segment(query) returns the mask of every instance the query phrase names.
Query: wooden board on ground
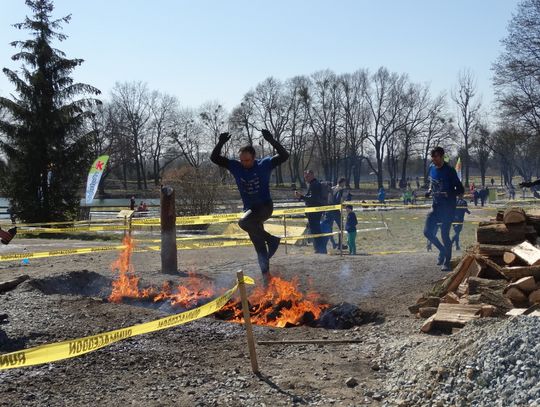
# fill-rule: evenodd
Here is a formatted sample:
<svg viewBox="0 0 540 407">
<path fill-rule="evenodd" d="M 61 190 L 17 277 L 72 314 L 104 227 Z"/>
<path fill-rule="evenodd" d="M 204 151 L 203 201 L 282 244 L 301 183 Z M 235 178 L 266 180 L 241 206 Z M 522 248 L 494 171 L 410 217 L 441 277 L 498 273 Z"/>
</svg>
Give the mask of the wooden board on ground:
<svg viewBox="0 0 540 407">
<path fill-rule="evenodd" d="M 421 329 L 424 332 L 428 332 L 434 329 L 439 329 L 450 330 L 455 327 L 462 327 L 469 321 L 480 318 L 483 304 L 473 305 L 453 304 L 441 303 L 436 313 L 425 322 Z"/>
<path fill-rule="evenodd" d="M 515 246 L 510 251 L 517 256 L 527 264 L 530 265 L 540 265 L 540 250 L 529 242 L 525 241 L 525 242 Z"/>
</svg>

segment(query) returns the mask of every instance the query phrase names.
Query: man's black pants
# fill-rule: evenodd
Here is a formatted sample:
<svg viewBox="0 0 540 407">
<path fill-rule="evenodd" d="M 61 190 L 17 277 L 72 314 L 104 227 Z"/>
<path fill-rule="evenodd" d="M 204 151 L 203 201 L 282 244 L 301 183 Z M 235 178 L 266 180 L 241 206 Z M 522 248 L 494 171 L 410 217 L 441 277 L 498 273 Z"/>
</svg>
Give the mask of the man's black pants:
<svg viewBox="0 0 540 407">
<path fill-rule="evenodd" d="M 320 224 L 322 215 L 322 212 L 314 212 L 310 213 L 306 213 L 309 225 L 310 230 L 310 234 L 321 234 L 321 228 Z M 327 243 L 323 237 L 317 237 L 313 239 L 313 244 L 315 253 L 319 253 L 326 254 L 327 252 L 325 243 Z"/>
<path fill-rule="evenodd" d="M 243 215 L 238 224 L 243 230 L 247 232 L 253 244 L 257 254 L 260 267 L 262 273 L 267 273 L 269 270 L 269 264 L 267 244 L 277 239 L 277 238 L 264 230 L 264 222 L 271 217 L 273 210 L 273 203 L 269 202 L 252 208 L 246 211 Z"/>
</svg>

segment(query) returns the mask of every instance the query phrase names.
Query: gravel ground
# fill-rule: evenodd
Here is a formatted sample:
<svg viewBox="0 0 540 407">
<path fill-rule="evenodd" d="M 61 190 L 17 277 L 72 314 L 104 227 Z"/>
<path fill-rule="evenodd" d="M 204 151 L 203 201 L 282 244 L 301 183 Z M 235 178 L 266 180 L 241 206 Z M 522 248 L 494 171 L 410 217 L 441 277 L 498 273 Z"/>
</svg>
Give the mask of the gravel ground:
<svg viewBox="0 0 540 407">
<path fill-rule="evenodd" d="M 305 405 L 332 406 L 387 405 L 530 405 L 540 396 L 530 379 L 538 376 L 539 353 L 537 319 L 487 320 L 471 325 L 458 334 L 444 337 L 420 334 L 421 322 L 408 314 L 407 306 L 442 276 L 435 264 L 435 255 L 426 253 L 383 256 L 329 256 L 309 254 L 307 249 L 294 247 L 286 255 L 282 247 L 273 260 L 272 271 L 286 278 L 299 277 L 302 287 L 312 287 L 331 303 L 346 301 L 360 306 L 363 310 L 379 312 L 385 320 L 345 330 L 331 330 L 302 327 L 285 329 L 256 326 L 255 333 L 257 340 L 310 339 L 358 339 L 361 343 L 350 344 L 257 346 L 261 378 L 251 373 L 244 331 L 241 325 L 206 318 L 174 328 L 129 339 L 80 357 L 49 364 L 0 372 L 0 406 L 83 406 L 87 405 L 184 406 L 282 406 Z M 103 300 L 103 286 L 87 287 L 85 295 L 47 294 L 37 288 L 44 279 L 55 277 L 68 281 L 83 270 L 101 275 L 99 282 L 108 282 L 112 276 L 110 266 L 117 253 L 105 253 L 35 260 L 27 267 L 5 263 L 1 265 L 2 282 L 25 272 L 34 279 L 1 296 L 0 313 L 9 314 L 9 323 L 1 326 L 0 349 L 2 353 L 36 345 L 94 334 L 162 317 L 163 311 L 127 304 L 112 304 Z M 182 269 L 197 272 L 225 287 L 232 286 L 237 268 L 258 279 L 255 257 L 251 248 L 180 251 Z M 144 284 L 157 284 L 170 277 L 159 273 L 160 262 L 159 253 L 134 253 L 133 263 Z M 35 247 L 53 245 L 58 242 L 20 239 L 17 244 Z M 509 389 L 517 389 L 513 395 L 504 395 Z"/>
</svg>

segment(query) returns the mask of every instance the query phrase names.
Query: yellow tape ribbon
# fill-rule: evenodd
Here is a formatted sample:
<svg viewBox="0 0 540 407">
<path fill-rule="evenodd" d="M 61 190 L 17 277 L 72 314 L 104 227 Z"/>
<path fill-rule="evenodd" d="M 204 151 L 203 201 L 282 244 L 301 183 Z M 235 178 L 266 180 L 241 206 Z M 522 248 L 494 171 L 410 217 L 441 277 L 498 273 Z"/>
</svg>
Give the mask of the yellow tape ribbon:
<svg viewBox="0 0 540 407">
<path fill-rule="evenodd" d="M 0 355 L 0 370 L 16 368 L 52 362 L 75 357 L 91 352 L 128 338 L 177 326 L 202 318 L 211 314 L 222 308 L 229 300 L 238 287 L 237 283 L 235 286 L 219 297 L 197 308 L 156 320 L 128 327 L 81 338 L 37 346 L 32 348 Z M 252 277 L 244 276 L 244 284 L 254 284 Z"/>
</svg>

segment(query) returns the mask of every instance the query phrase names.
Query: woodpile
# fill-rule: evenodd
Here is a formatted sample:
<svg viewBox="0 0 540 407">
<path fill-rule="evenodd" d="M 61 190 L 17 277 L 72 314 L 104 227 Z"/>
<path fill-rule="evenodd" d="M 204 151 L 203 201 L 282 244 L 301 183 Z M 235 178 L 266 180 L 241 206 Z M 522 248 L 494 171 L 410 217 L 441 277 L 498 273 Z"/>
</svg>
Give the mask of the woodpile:
<svg viewBox="0 0 540 407">
<path fill-rule="evenodd" d="M 480 223 L 477 232 L 477 244 L 468 249 L 466 253 L 448 276 L 434 287 L 432 291 L 419 299 L 409 310 L 419 318 L 427 318 L 421 329 L 424 333 L 434 330 L 445 332 L 452 332 L 463 327 L 468 321 L 485 317 L 499 317 L 507 315 L 527 315 L 540 316 L 540 249 L 535 245 L 540 229 L 540 211 L 531 211 L 527 213 L 521 208 L 509 208 L 499 212 L 493 221 Z"/>
</svg>

